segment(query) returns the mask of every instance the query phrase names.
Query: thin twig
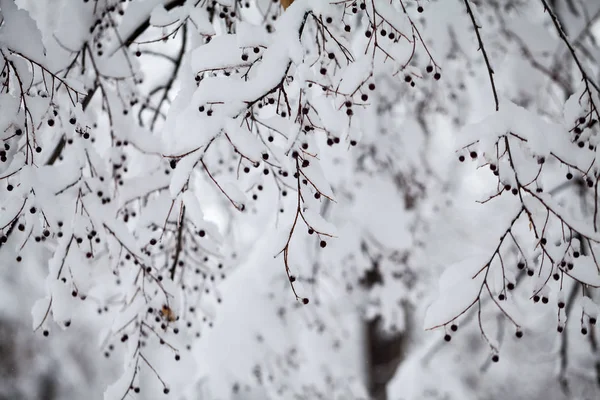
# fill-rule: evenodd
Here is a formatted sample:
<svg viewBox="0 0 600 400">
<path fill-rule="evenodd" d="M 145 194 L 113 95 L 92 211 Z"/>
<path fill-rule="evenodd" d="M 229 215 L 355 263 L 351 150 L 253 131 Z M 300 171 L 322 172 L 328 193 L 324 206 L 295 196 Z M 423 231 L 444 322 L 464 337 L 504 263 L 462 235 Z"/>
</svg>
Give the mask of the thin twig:
<svg viewBox="0 0 600 400">
<path fill-rule="evenodd" d="M 499 109 L 499 102 L 494 80 L 493 76 L 494 72 L 489 60 L 487 53 L 485 49 L 484 44 L 479 31 L 481 27 L 477 23 L 469 2 L 469 0 L 464 0 L 465 5 L 475 31 L 479 45 L 479 50 L 481 50 L 485 61 L 493 93 L 495 104 L 495 108 L 497 112 Z"/>
</svg>

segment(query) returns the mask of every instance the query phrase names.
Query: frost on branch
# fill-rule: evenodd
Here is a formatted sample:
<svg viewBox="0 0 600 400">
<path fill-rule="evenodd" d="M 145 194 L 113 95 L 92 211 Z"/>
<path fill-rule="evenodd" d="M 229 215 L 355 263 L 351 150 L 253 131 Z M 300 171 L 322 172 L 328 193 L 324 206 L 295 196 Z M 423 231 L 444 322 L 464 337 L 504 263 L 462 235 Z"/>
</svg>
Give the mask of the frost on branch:
<svg viewBox="0 0 600 400">
<path fill-rule="evenodd" d="M 346 154 L 365 137 L 374 137 L 378 131 L 364 121 L 376 119 L 368 110 L 377 100 L 380 83 L 388 79 L 400 90 L 408 90 L 430 75 L 438 81 L 442 73 L 405 3 L 374 2 L 368 7 L 363 3 L 297 0 L 286 10 L 256 1 L 238 8 L 238 3 L 177 1 L 120 2 L 64 1 L 61 11 L 73 12 L 73 23 L 56 23 L 17 8 L 11 0 L 0 3 L 4 23 L 0 26 L 2 133 L 0 179 L 7 189 L 1 195 L 0 231 L 19 261 L 49 250 L 44 297 L 33 307 L 34 329 L 48 336 L 52 324 L 68 327 L 78 304 L 85 304 L 110 322 L 100 344 L 108 358 L 118 349 L 123 354 L 124 374 L 106 393 L 107 398 L 123 398 L 140 392 L 142 380 L 164 392 L 180 394 L 184 391 L 165 359 L 182 363 L 206 327 L 210 327 L 222 298 L 218 285 L 227 276 L 238 255 L 231 229 L 249 214 L 262 212 L 261 198 L 272 195 L 276 206 L 268 206 L 265 229 L 287 226 L 281 246 L 275 250 L 298 304 L 318 304 L 294 286 L 309 273 L 297 248 L 308 241 L 323 254 L 332 250 L 338 231 L 326 215 L 327 208 L 336 206 L 341 188 L 328 171 L 330 151 Z"/>
<path fill-rule="evenodd" d="M 471 318 L 470 311 L 476 313 L 481 334 L 490 346 L 493 361 L 498 361 L 499 346 L 486 330 L 484 314 L 494 308 L 512 325 L 518 339 L 536 327 L 527 325 L 524 318 L 520 315 L 526 301 L 557 306 L 556 328 L 563 333 L 567 317 L 571 314 L 578 296 L 582 296 L 583 304 L 580 314 L 581 333 L 585 335 L 596 322 L 592 298 L 600 283 L 600 235 L 598 231 L 598 183 L 600 171 L 596 158 L 598 139 L 598 87 L 562 29 L 553 11 L 542 1 L 559 42 L 564 45 L 577 68 L 576 74 L 581 82 L 566 94 L 567 100 L 559 118 L 544 118 L 504 98 L 497 100 L 497 111 L 481 121 L 465 128 L 461 136 L 462 146 L 458 152 L 458 161 L 476 163 L 478 168 L 485 168 L 494 176 L 495 186 L 480 202 L 493 211 L 494 204 L 512 212 L 495 244 L 489 246 L 489 255 L 472 259 L 449 267 L 440 280 L 440 296 L 429 308 L 425 323 L 428 329 L 445 327 L 447 342 L 460 322 Z M 574 191 L 582 205 L 581 209 L 574 206 L 571 196 Z M 518 40 L 522 51 L 529 51 L 526 42 Z M 555 77 L 549 77 L 560 86 L 566 86 Z M 489 74 L 494 87 L 493 74 Z"/>
<path fill-rule="evenodd" d="M 355 46 L 351 45 L 351 17 L 342 13 L 344 6 L 314 1 L 297 1 L 281 17 L 273 27 L 273 35 L 268 35 L 246 23 L 239 25 L 238 33 L 217 36 L 192 52 L 190 62 L 197 88 L 194 92 L 184 88 L 175 101 L 178 111 L 167 116 L 164 135 L 169 137 L 169 156 L 182 161 L 200 152 L 208 155 L 209 147 L 228 145 L 238 159 L 237 175 L 261 173 L 273 181 L 281 192 L 297 192 L 288 238 L 281 251 L 288 277 L 294 274 L 288 261 L 291 241 L 300 226 L 316 236 L 321 248 L 325 248 L 332 233 L 313 226 L 306 216 L 314 200 L 333 201 L 335 196 L 319 169 L 319 142 L 324 137 L 330 146 L 343 142 L 355 145 L 361 128 L 355 115 L 360 116 L 368 106 L 369 93 L 374 90 L 373 73 L 380 70 L 397 75 L 406 68 L 419 49 L 429 55 L 429 63 L 435 64 L 424 43 L 418 46 L 414 38 L 420 33 L 405 9 L 378 3 L 374 14 L 366 13 L 376 26 L 388 31 L 381 40 L 371 36 L 371 32 Z M 200 165 L 229 203 L 239 210 L 246 210 L 247 202 L 234 193 L 239 191 L 219 181 L 201 160 Z M 193 131 L 194 126 L 203 126 L 202 134 Z M 296 293 L 296 298 L 305 302 L 309 301 Z M 414 68 L 408 74 L 418 74 Z M 317 34 L 316 44 L 311 38 Z M 186 168 L 194 163 L 187 161 Z"/>
<path fill-rule="evenodd" d="M 31 12 L 2 1 L 0 122 L 4 150 L 0 148 L 0 243 L 15 261 L 43 265 L 47 275 L 33 313 L 34 329 L 44 338 L 82 318 L 79 308 L 91 309 L 104 328 L 100 341 L 103 355 L 123 361 L 123 374 L 107 392 L 107 398 L 148 397 L 146 390 L 183 397 L 194 379 L 193 353 L 226 304 L 220 283 L 260 250 L 272 260 L 255 265 L 256 278 L 283 305 L 274 318 L 282 325 L 289 322 L 292 309 L 312 334 L 331 339 L 320 361 L 331 381 L 315 383 L 297 371 L 311 370 L 290 342 L 272 352 L 289 351 L 289 357 L 269 353 L 286 368 L 261 363 L 251 369 L 267 398 L 326 397 L 339 371 L 329 374 L 325 355 L 343 348 L 346 326 L 337 319 L 350 304 L 375 329 L 398 340 L 410 331 L 429 268 L 422 250 L 441 224 L 432 221 L 431 204 L 453 192 L 458 177 L 443 159 L 455 128 L 475 119 L 482 121 L 460 130 L 457 158 L 493 180 L 481 202 L 497 219 L 477 231 L 478 248 L 455 258 L 441 280 L 439 296 L 427 317 L 427 327 L 446 328 L 442 338 L 450 341 L 457 330 L 475 318 L 495 361 L 499 360 L 502 341 L 489 327 L 491 318 L 500 315 L 518 339 L 533 330 L 525 306 L 556 307 L 556 328 L 562 330 L 568 315 L 588 337 L 596 320 L 595 293 L 598 285 L 597 166 L 598 93 L 594 57 L 588 34 L 570 38 L 561 26 L 573 24 L 571 19 L 561 20 L 547 2 L 454 2 L 297 0 L 283 8 L 277 1 L 61 1 L 59 23 L 43 15 L 48 6 L 24 0 Z M 343 398 L 366 397 L 359 389 Z M 597 10 L 585 10 L 577 24 Z"/>
</svg>

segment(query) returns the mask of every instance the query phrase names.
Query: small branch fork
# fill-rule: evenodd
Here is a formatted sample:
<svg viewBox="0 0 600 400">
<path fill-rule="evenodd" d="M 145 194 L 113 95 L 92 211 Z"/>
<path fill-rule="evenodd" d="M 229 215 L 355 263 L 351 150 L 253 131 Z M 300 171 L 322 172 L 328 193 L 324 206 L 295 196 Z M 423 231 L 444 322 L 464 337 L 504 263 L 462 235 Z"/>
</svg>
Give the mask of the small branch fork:
<svg viewBox="0 0 600 400">
<path fill-rule="evenodd" d="M 545 164 L 544 159 L 538 159 L 539 169 L 535 179 L 526 182 L 519 173 L 514 162 L 514 142 L 521 144 L 528 141 L 513 131 L 499 137 L 496 143 L 498 162 L 493 165 L 494 175 L 499 176 L 500 159 L 505 157 L 514 177 L 515 187 L 500 182 L 498 193 L 490 197 L 485 203 L 509 191 L 520 200 L 521 207 L 499 239 L 499 243 L 490 258 L 472 278 L 473 279 L 484 273 L 482 282 L 476 297 L 465 309 L 447 321 L 428 329 L 435 329 L 452 324 L 477 304 L 479 308 L 478 316 L 481 333 L 495 355 L 498 351 L 489 339 L 481 324 L 482 300 L 482 293 L 485 288 L 489 296 L 501 312 L 516 328 L 518 337 L 522 336 L 521 326 L 512 318 L 500 303 L 508 298 L 507 290 L 513 290 L 517 282 L 510 282 L 506 276 L 506 266 L 502 254 L 502 249 L 507 238 L 512 242 L 506 250 L 517 253 L 518 264 L 517 269 L 526 271 L 528 276 L 534 276 L 536 271 L 539 278 L 546 268 L 542 284 L 534 290 L 530 297 L 535 302 L 541 301 L 547 303 L 548 299 L 545 295 L 545 290 L 552 277 L 556 281 L 560 291 L 564 289 L 564 276 L 570 277 L 576 287 L 589 288 L 598 288 L 593 284 L 579 279 L 571 271 L 576 267 L 572 260 L 582 257 L 587 257 L 586 248 L 600 275 L 600 264 L 593 248 L 600 243 L 595 236 L 582 232 L 549 202 L 540 187 L 532 189 L 531 185 L 536 183 Z M 526 215 L 526 221 L 535 238 L 534 257 L 527 257 L 523 250 L 523 245 L 513 233 L 515 223 Z M 562 232 L 561 244 L 565 247 L 560 257 L 556 257 L 556 252 L 549 249 L 555 243 L 548 243 L 548 238 L 551 220 L 557 222 Z M 499 294 L 495 295 L 488 281 L 489 272 L 493 266 L 499 264 L 502 272 L 502 288 Z M 546 212 L 543 220 L 534 218 L 534 210 L 530 210 L 531 204 L 525 198 L 535 199 Z M 559 305 L 558 324 L 561 332 L 561 310 L 565 308 L 565 304 Z M 566 163 L 571 168 L 584 174 L 588 172 Z M 587 185 L 594 189 L 597 185 L 591 180 Z M 541 260 L 538 265 L 529 265 L 532 260 Z M 563 163 L 561 158 L 552 154 L 558 162 Z M 569 296 L 569 303 L 573 302 L 572 296 Z"/>
<path fill-rule="evenodd" d="M 309 303 L 309 299 L 300 297 L 297 292 L 294 285 L 296 278 L 292 275 L 289 263 L 289 254 L 292 238 L 300 218 L 308 229 L 308 233 L 312 235 L 316 233 L 319 237 L 323 236 L 328 237 L 332 237 L 332 235 L 318 231 L 307 221 L 303 213 L 303 204 L 305 201 L 302 193 L 301 180 L 301 176 L 304 176 L 306 182 L 310 182 L 320 196 L 322 195 L 315 186 L 300 169 L 299 155 L 296 159 L 296 165 L 297 197 L 296 210 L 293 222 L 289 232 L 285 246 L 276 256 L 283 253 L 284 262 L 286 273 L 296 300 L 301 301 L 305 304 Z M 321 240 L 320 246 L 325 248 L 325 242 Z"/>
</svg>

